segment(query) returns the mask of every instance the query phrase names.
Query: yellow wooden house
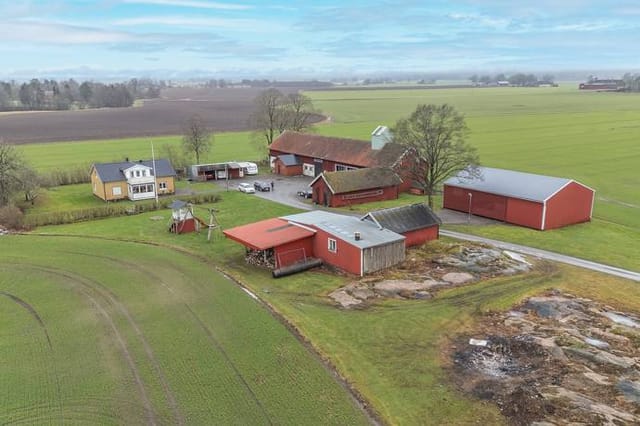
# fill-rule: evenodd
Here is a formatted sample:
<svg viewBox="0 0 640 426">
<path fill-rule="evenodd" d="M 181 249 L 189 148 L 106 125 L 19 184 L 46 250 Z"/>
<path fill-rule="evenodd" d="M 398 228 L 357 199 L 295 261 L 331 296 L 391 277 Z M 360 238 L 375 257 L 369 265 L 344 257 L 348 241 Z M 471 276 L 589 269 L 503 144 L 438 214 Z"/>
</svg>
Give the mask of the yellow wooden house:
<svg viewBox="0 0 640 426">
<path fill-rule="evenodd" d="M 94 195 L 106 201 L 125 199 L 134 200 L 153 199 L 157 194 L 162 195 L 175 193 L 175 179 L 176 173 L 169 161 L 165 159 L 158 159 L 154 161 L 150 160 L 141 160 L 137 162 L 97 163 L 93 164 L 90 172 L 92 189 Z"/>
</svg>

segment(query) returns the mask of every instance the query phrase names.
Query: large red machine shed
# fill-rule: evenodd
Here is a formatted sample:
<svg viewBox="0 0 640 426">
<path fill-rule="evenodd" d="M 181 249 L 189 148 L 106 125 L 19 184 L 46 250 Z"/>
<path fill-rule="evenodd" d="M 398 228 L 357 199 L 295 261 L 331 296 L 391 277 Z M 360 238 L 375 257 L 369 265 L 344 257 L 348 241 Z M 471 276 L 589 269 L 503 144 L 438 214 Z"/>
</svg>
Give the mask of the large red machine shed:
<svg viewBox="0 0 640 426">
<path fill-rule="evenodd" d="M 313 238 L 316 231 L 279 218 L 274 218 L 233 228 L 223 231 L 226 237 L 238 242 L 248 248 L 254 250 L 267 250 L 272 249 L 274 253 L 275 267 L 279 268 L 303 261 L 313 256 Z"/>
<path fill-rule="evenodd" d="M 472 179 L 457 176 L 445 182 L 443 194 L 443 207 L 539 230 L 553 229 L 573 224 L 590 221 L 591 217 L 595 192 L 594 190 L 573 180 L 491 168 L 480 168 L 481 177 Z"/>
</svg>

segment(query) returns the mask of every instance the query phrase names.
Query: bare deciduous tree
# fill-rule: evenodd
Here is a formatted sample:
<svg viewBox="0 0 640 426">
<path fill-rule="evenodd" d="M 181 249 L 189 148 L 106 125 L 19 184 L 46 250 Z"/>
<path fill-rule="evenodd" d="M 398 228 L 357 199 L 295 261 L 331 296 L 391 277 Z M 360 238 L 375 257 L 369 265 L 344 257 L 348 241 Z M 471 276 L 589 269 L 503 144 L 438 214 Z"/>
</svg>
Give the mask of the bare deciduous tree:
<svg viewBox="0 0 640 426">
<path fill-rule="evenodd" d="M 19 190 L 21 187 L 21 181 L 20 176 L 23 166 L 23 160 L 16 148 L 0 139 L 0 207 L 9 204 L 12 194 Z"/>
<path fill-rule="evenodd" d="M 207 128 L 203 118 L 196 114 L 191 117 L 184 125 L 184 134 L 182 143 L 184 151 L 189 154 L 193 153 L 197 164 L 200 164 L 201 155 L 209 152 L 210 151 L 213 139 L 213 133 Z"/>
<path fill-rule="evenodd" d="M 255 108 L 250 118 L 250 126 L 255 129 L 255 133 L 260 140 L 266 141 L 267 145 L 271 145 L 274 139 L 281 133 L 286 130 L 303 131 L 309 127 L 309 120 L 314 112 L 312 104 L 310 99 L 302 94 L 296 93 L 290 94 L 286 96 L 276 89 L 271 88 L 264 91 L 254 99 Z"/>
<path fill-rule="evenodd" d="M 476 149 L 468 144 L 466 140 L 467 129 L 463 115 L 458 112 L 450 105 L 427 105 L 421 104 L 408 118 L 399 120 L 396 124 L 393 133 L 394 142 L 402 144 L 413 149 L 418 160 L 412 172 L 413 178 L 423 187 L 428 198 L 429 207 L 433 207 L 433 196 L 441 184 L 452 175 L 465 169 L 472 175 L 478 175 L 479 158 Z"/>
</svg>

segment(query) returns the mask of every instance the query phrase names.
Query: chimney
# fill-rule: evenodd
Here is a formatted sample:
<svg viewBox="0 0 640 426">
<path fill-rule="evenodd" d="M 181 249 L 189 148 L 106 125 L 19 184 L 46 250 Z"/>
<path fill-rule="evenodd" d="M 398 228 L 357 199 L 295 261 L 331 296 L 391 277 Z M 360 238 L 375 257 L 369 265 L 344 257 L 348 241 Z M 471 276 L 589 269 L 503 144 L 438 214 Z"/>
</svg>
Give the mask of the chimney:
<svg viewBox="0 0 640 426">
<path fill-rule="evenodd" d="M 371 134 L 371 150 L 379 150 L 383 148 L 386 144 L 392 140 L 392 136 L 390 131 L 389 131 L 388 127 L 382 125 L 378 125 Z"/>
<path fill-rule="evenodd" d="M 355 231 L 357 232 L 354 232 L 354 238 L 356 241 L 360 241 L 361 239 L 361 233 L 359 231 Z"/>
</svg>

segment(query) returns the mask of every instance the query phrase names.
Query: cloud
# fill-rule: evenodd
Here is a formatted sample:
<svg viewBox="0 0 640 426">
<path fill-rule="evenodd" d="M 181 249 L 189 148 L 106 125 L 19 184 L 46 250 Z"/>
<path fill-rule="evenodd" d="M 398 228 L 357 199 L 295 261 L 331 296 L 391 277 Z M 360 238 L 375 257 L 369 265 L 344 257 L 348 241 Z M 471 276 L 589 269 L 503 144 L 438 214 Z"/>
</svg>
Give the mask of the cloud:
<svg viewBox="0 0 640 426">
<path fill-rule="evenodd" d="M 125 18 L 113 21 L 112 24 L 118 26 L 162 25 L 167 26 L 194 27 L 218 27 L 236 29 L 250 29 L 254 30 L 264 26 L 262 22 L 256 20 L 246 19 L 236 19 L 218 18 L 198 17 L 176 16 L 142 16 L 131 18 Z"/>
<path fill-rule="evenodd" d="M 192 0 L 124 0 L 124 3 L 133 4 L 141 4 L 161 6 L 170 6 L 188 8 L 208 9 L 225 10 L 244 10 L 251 9 L 253 6 L 236 4 L 204 1 Z"/>
<path fill-rule="evenodd" d="M 0 37 L 4 42 L 11 41 L 26 42 L 48 44 L 88 44 L 120 42 L 130 40 L 132 35 L 125 32 L 105 30 L 95 28 L 66 24 L 20 20 L 4 22 L 0 27 Z"/>
</svg>

